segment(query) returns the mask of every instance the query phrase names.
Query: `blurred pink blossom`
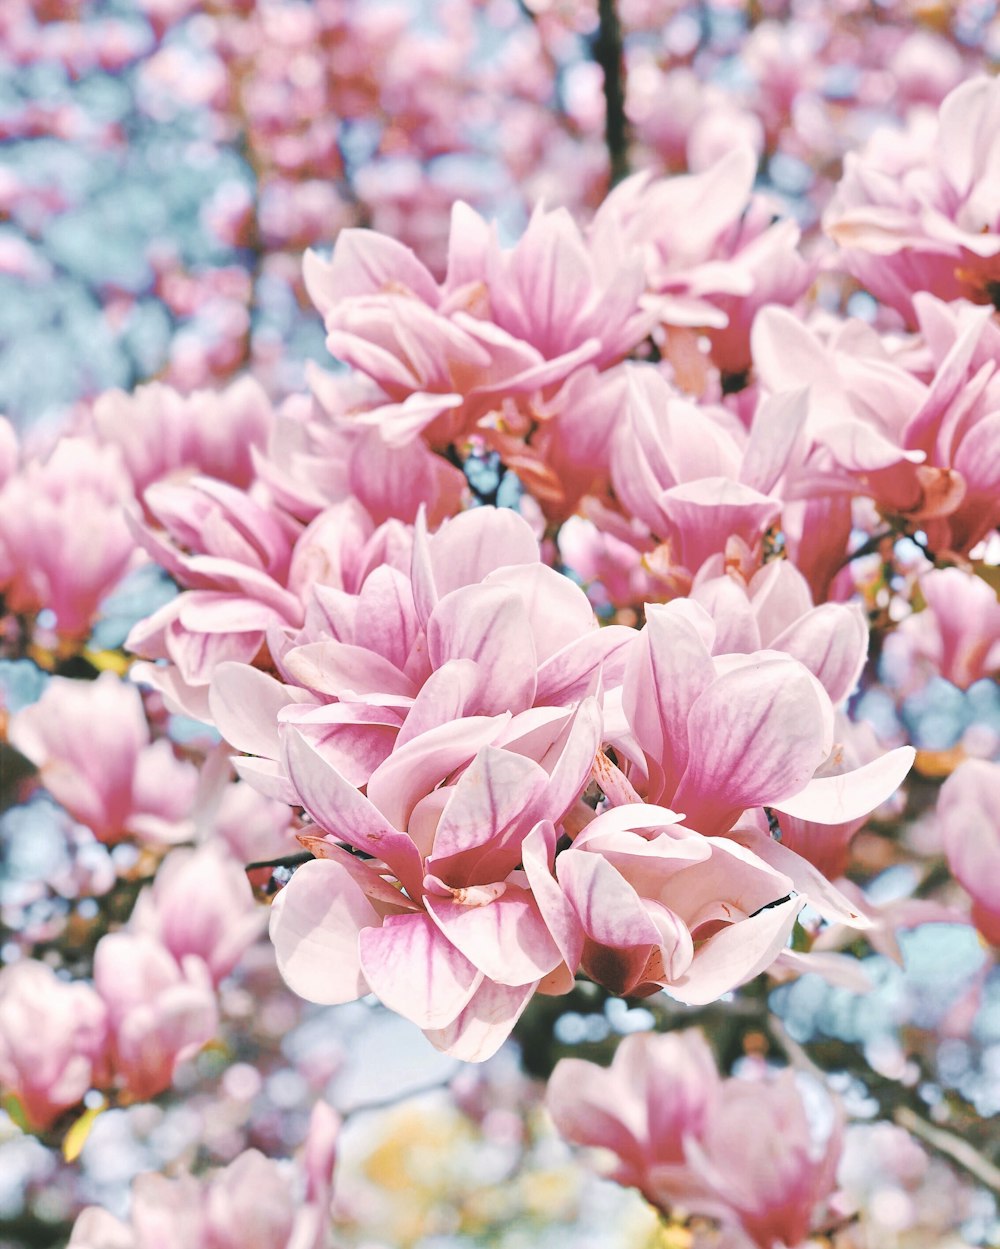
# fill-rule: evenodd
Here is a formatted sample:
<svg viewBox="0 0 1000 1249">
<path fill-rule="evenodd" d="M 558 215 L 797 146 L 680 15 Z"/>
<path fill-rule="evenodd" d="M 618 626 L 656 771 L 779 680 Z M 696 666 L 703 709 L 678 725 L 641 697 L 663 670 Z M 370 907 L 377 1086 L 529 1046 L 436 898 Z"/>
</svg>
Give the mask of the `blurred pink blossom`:
<svg viewBox="0 0 1000 1249">
<path fill-rule="evenodd" d="M 29 458 L 11 473 L 9 437 L 7 442 L 7 479 L 0 489 L 0 586 L 10 610 L 34 615 L 45 608 L 55 613 L 58 635 L 70 639 L 86 639 L 101 601 L 114 588 L 138 552 L 125 522 L 125 508 L 133 501 L 130 485 L 116 450 L 97 446 L 88 438 L 63 437 L 46 459 Z"/>
<path fill-rule="evenodd" d="M 697 1031 L 627 1037 L 621 1042 L 609 1070 L 579 1059 L 562 1059 L 550 1078 L 547 1104 L 559 1130 L 570 1142 L 609 1149 L 619 1159 L 614 1178 L 637 1187 L 661 1211 L 681 1210 L 713 1218 L 761 1249 L 792 1249 L 803 1244 L 834 1189 L 842 1142 L 842 1112 L 834 1106 L 831 1126 L 824 1133 L 815 1129 L 792 1071 L 720 1080 L 711 1053 Z"/>
<path fill-rule="evenodd" d="M 330 1203 L 339 1119 L 325 1103 L 319 1101 L 312 1112 L 308 1135 L 299 1161 L 295 1165 L 270 1159 L 254 1149 L 244 1151 L 227 1166 L 203 1178 L 185 1174 L 172 1180 L 156 1174 L 141 1174 L 134 1183 L 128 1224 L 98 1207 L 89 1207 L 78 1217 L 68 1244 L 74 1249 L 322 1249 L 331 1249 Z"/>
<path fill-rule="evenodd" d="M 1000 823 L 997 812 L 996 797 L 1000 780 L 1000 764 L 974 759 L 962 762 L 943 785 L 938 799 L 937 816 L 948 864 L 955 877 L 971 896 L 973 923 L 992 945 L 1000 945 Z"/>
<path fill-rule="evenodd" d="M 878 298 L 896 309 L 910 325 L 914 323 L 913 294 L 926 290 L 945 300 L 963 297 L 978 303 L 995 304 L 1000 271 L 1000 226 L 995 189 L 996 170 L 1000 152 L 1000 82 L 980 75 L 962 83 L 943 100 L 935 125 L 924 125 L 920 142 L 901 143 L 895 135 L 878 132 L 864 152 L 846 156 L 844 176 L 823 218 L 826 231 L 841 246 L 840 262 Z"/>
<path fill-rule="evenodd" d="M 141 893 L 129 921 L 129 931 L 149 934 L 161 943 L 180 965 L 189 954 L 202 959 L 216 985 L 233 970 L 237 962 L 266 926 L 266 912 L 255 902 L 244 869 L 215 843 L 192 850 L 182 848 L 171 851 L 158 870 L 152 885 Z"/>
<path fill-rule="evenodd" d="M 58 977 L 48 965 L 27 958 L 0 971 L 0 1088 L 15 1098 L 30 1129 L 43 1132 L 66 1110 L 77 1105 L 93 1086 L 102 1082 L 107 1040 L 106 1007 L 97 993 L 85 982 L 69 982 Z"/>
<path fill-rule="evenodd" d="M 109 1028 L 109 1061 L 116 1080 L 132 1100 L 147 1100 L 170 1086 L 177 1063 L 192 1056 L 215 1035 L 218 1020 L 215 996 L 207 966 L 199 958 L 187 954 L 180 965 L 152 935 L 114 931 L 99 940 L 94 955 L 94 986 L 107 1008 Z"/>
<path fill-rule="evenodd" d="M 154 843 L 183 840 L 192 834 L 191 816 L 197 784 L 195 764 L 179 759 L 167 739 L 151 740 L 139 689 L 107 671 L 91 682 L 55 677 L 48 682 L 40 700 L 12 716 L 9 740 L 38 767 L 45 787 L 77 820 L 89 827 L 100 841 L 113 842 L 129 836 Z"/>
</svg>

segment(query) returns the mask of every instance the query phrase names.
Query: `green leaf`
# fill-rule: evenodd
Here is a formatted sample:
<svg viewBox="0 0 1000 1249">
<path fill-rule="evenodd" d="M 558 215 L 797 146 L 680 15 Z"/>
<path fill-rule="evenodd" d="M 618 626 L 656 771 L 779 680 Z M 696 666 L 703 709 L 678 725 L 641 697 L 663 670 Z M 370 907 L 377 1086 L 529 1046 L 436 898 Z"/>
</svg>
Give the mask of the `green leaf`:
<svg viewBox="0 0 1000 1249">
<path fill-rule="evenodd" d="M 31 1129 L 20 1101 L 12 1094 L 7 1094 L 2 1101 L 2 1107 L 14 1123 L 25 1132 L 30 1132 Z"/>
</svg>

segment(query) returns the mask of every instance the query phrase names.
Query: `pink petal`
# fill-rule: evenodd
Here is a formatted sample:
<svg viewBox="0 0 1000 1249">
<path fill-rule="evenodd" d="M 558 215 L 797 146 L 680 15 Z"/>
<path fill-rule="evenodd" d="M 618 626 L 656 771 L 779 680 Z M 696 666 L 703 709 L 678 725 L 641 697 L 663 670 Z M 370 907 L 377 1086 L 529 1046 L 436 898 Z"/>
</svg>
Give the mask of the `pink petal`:
<svg viewBox="0 0 1000 1249">
<path fill-rule="evenodd" d="M 715 641 L 712 649 L 715 654 L 734 652 L 750 653 L 761 649 L 761 638 L 753 607 L 745 589 L 729 576 L 718 576 L 703 582 L 693 589 L 690 598 L 704 607 L 708 611 L 716 625 Z"/>
<path fill-rule="evenodd" d="M 647 606 L 646 626 L 632 648 L 627 662 L 623 688 L 623 709 L 635 737 L 666 778 L 666 793 L 671 793 L 684 771 L 688 759 L 687 722 L 690 709 L 699 696 L 713 681 L 715 673 L 702 633 L 686 612 L 672 604 L 666 606 Z M 707 628 L 714 634 L 710 618 L 701 606 L 696 606 Z"/>
<path fill-rule="evenodd" d="M 739 537 L 753 548 L 781 510 L 781 502 L 749 487 L 725 478 L 705 478 L 698 481 L 683 483 L 661 492 L 657 504 L 671 531 L 661 535 L 678 541 L 678 561 L 694 573 L 711 556 L 722 552 L 731 536 Z"/>
<path fill-rule="evenodd" d="M 807 899 L 825 919 L 860 929 L 872 928 L 872 921 L 861 913 L 848 897 L 829 881 L 810 863 L 792 850 L 756 829 L 735 829 L 732 836 L 761 859 L 790 880 L 796 893 Z"/>
<path fill-rule="evenodd" d="M 411 740 L 432 729 L 467 716 L 476 704 L 476 696 L 482 677 L 478 664 L 468 659 L 450 660 L 429 675 L 422 685 L 406 716 L 397 740 L 397 749 Z"/>
<path fill-rule="evenodd" d="M 519 595 L 503 587 L 483 585 L 462 587 L 443 597 L 435 607 L 427 623 L 428 654 L 432 667 L 437 668 L 452 659 L 462 658 L 474 660 L 481 668 L 478 711 L 488 714 L 523 710 L 532 705 L 535 694 L 536 662 L 527 613 Z"/>
<path fill-rule="evenodd" d="M 806 666 L 826 689 L 834 706 L 840 703 L 853 691 L 865 662 L 868 651 L 868 625 L 859 606 L 827 603 L 813 609 L 785 629 L 768 644 L 770 648 L 788 653 Z"/>
<path fill-rule="evenodd" d="M 535 563 L 499 569 L 485 577 L 484 585 L 503 586 L 515 592 L 523 605 L 539 663 L 543 662 L 583 636 L 599 630 L 593 609 L 584 592 L 570 579 L 546 565 Z"/>
<path fill-rule="evenodd" d="M 495 741 L 510 717 L 470 717 L 431 729 L 397 749 L 371 776 L 367 789 L 369 799 L 384 815 L 389 822 L 399 828 L 405 828 L 416 803 L 460 767 L 465 766 L 482 747 Z"/>
<path fill-rule="evenodd" d="M 441 1028 L 451 1023 L 468 1003 L 482 981 L 482 974 L 448 940 L 425 913 L 389 916 L 380 928 L 366 928 L 360 936 L 361 965 L 370 988 L 386 1006 L 423 1028 Z"/>
<path fill-rule="evenodd" d="M 802 388 L 765 397 L 755 413 L 740 475 L 741 482 L 765 494 L 773 490 L 787 466 L 804 427 L 808 412 L 808 388 Z"/>
<path fill-rule="evenodd" d="M 692 707 L 688 722 L 689 761 L 671 804 L 685 812 L 687 823 L 706 834 L 726 830 L 744 808 L 772 804 L 803 789 L 827 754 L 827 719 L 812 676 L 795 661 L 762 657 L 724 674 L 702 693 Z"/>
<path fill-rule="evenodd" d="M 505 892 L 487 905 L 471 906 L 446 898 L 427 896 L 426 905 L 432 918 L 451 943 L 491 980 L 504 985 L 522 985 L 539 981 L 563 961 L 560 951 L 548 930 L 536 904 L 528 891 L 509 885 Z"/>
<path fill-rule="evenodd" d="M 659 932 L 635 891 L 613 867 L 599 855 L 576 850 L 574 845 L 557 857 L 556 870 L 559 883 L 572 903 L 587 936 L 596 943 L 613 948 L 627 948 L 659 945 Z"/>
<path fill-rule="evenodd" d="M 366 785 L 372 773 L 393 751 L 399 730 L 399 719 L 394 710 L 362 704 L 342 702 L 299 711 L 294 705 L 285 709 L 280 722 L 295 725 L 301 733 L 338 771 L 351 785 L 360 788 Z"/>
<path fill-rule="evenodd" d="M 238 775 L 262 795 L 291 806 L 299 806 L 299 794 L 287 776 L 283 764 L 275 760 L 246 756 L 233 756 L 231 761 Z"/>
<path fill-rule="evenodd" d="M 533 996 L 535 985 L 506 987 L 484 979 L 471 1000 L 454 1020 L 446 1027 L 426 1031 L 427 1037 L 436 1048 L 466 1062 L 480 1062 L 492 1057 L 511 1033 L 514 1026 Z"/>
<path fill-rule="evenodd" d="M 267 674 L 246 664 L 227 662 L 218 665 L 213 672 L 209 700 L 213 721 L 226 741 L 239 751 L 276 759 L 280 753 L 277 717 L 280 710 L 291 703 L 312 702 L 311 695 L 300 688 L 283 685 Z"/>
<path fill-rule="evenodd" d="M 587 633 L 567 645 L 539 665 L 535 695 L 535 703 L 566 704 L 595 692 L 598 674 L 602 674 L 605 682 L 610 683 L 614 674 L 622 671 L 631 647 L 638 635 L 635 630 L 622 626 L 610 625 Z"/>
<path fill-rule="evenodd" d="M 307 251 L 302 265 L 309 296 L 321 314 L 342 300 L 377 294 L 403 286 L 416 298 L 436 307 L 439 297 L 438 286 L 426 268 L 410 249 L 387 235 L 367 229 L 350 228 L 340 231 L 330 262 L 322 260 L 315 252 Z"/>
<path fill-rule="evenodd" d="M 845 823 L 868 814 L 894 793 L 911 768 L 915 757 L 914 748 L 904 745 L 853 771 L 834 776 L 814 778 L 799 792 L 788 798 L 767 803 L 777 810 L 794 817 L 825 825 Z"/>
<path fill-rule="evenodd" d="M 691 967 L 678 981 L 667 986 L 666 991 L 672 998 L 690 1005 L 703 1005 L 716 1000 L 725 993 L 746 982 L 770 966 L 786 944 L 804 900 L 793 898 L 738 923 L 729 925 L 710 938 L 697 949 Z"/>
<path fill-rule="evenodd" d="M 433 847 L 434 871 L 440 873 L 442 862 L 451 856 L 462 855 L 467 851 L 487 847 L 500 839 L 540 791 L 548 786 L 548 777 L 544 770 L 531 759 L 486 745 L 478 752 L 453 788 L 438 824 Z M 507 870 L 516 865 L 516 859 Z"/>
<path fill-rule="evenodd" d="M 528 804 L 522 817 L 527 828 L 542 818 L 561 819 L 586 786 L 601 741 L 602 717 L 596 698 L 587 698 L 566 719 L 565 727 L 552 745 L 541 756 L 538 763 L 549 772 L 549 784 L 544 791 L 536 793 L 533 803 Z M 511 744 L 512 749 L 519 748 Z"/>
<path fill-rule="evenodd" d="M 299 801 L 321 828 L 358 849 L 384 861 L 413 897 L 419 897 L 423 872 L 417 851 L 409 837 L 392 826 L 375 806 L 342 776 L 296 729 L 289 727 L 283 734 L 286 767 Z"/>
<path fill-rule="evenodd" d="M 439 598 L 461 586 L 479 584 L 488 573 L 500 567 L 537 563 L 539 559 L 538 542 L 526 521 L 511 510 L 482 507 L 463 512 L 446 522 L 436 534 L 428 538 L 418 522 L 414 543 L 412 578 L 418 614 L 425 623 Z"/>
<path fill-rule="evenodd" d="M 284 657 L 284 666 L 295 679 L 311 690 L 347 701 L 361 701 L 367 698 L 384 698 L 386 702 L 411 701 L 418 689 L 395 665 L 377 653 L 361 647 L 325 639 L 291 649 Z"/>
<path fill-rule="evenodd" d="M 380 918 L 363 892 L 338 862 L 316 859 L 301 866 L 272 902 L 269 930 L 281 975 L 292 990 L 307 1000 L 326 1005 L 353 1001 L 368 991 L 361 967 L 358 945 L 359 931 L 380 923 Z"/>
<path fill-rule="evenodd" d="M 545 1098 L 545 1104 L 561 1136 L 575 1144 L 609 1149 L 639 1172 L 648 1165 L 647 1114 L 643 1098 L 615 1077 L 618 1073 L 581 1059 L 565 1058 L 558 1062 L 548 1081 Z M 618 1048 L 626 1044 L 628 1037 Z"/>
<path fill-rule="evenodd" d="M 584 933 L 574 907 L 552 875 L 557 832 L 550 821 L 542 821 L 530 832 L 522 844 L 522 864 L 539 911 L 562 956 L 565 965 L 572 976 L 579 965 L 584 943 Z"/>
</svg>

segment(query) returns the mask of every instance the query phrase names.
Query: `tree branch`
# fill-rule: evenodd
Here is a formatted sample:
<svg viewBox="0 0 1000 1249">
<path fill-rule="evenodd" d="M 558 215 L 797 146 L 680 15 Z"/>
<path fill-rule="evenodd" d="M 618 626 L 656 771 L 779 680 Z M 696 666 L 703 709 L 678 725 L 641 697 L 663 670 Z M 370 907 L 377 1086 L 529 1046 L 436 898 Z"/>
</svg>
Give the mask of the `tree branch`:
<svg viewBox="0 0 1000 1249">
<path fill-rule="evenodd" d="M 940 1154 L 946 1157 L 994 1193 L 1000 1193 L 1000 1169 L 984 1157 L 968 1142 L 951 1132 L 927 1122 L 910 1107 L 905 1105 L 897 1108 L 892 1116 L 895 1123 L 923 1141 Z"/>
<path fill-rule="evenodd" d="M 604 93 L 606 106 L 605 137 L 610 159 L 610 180 L 612 187 L 628 175 L 628 126 L 625 110 L 625 75 L 622 34 L 614 0 L 598 0 L 599 28 L 593 43 L 593 55 L 603 72 Z"/>
</svg>

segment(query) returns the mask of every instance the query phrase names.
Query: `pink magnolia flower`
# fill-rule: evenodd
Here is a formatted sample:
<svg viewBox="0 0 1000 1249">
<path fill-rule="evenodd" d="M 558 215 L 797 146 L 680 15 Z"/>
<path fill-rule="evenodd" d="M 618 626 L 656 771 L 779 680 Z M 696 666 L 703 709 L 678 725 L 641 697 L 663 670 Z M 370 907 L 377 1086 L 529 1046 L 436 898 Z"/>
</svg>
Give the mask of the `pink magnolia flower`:
<svg viewBox="0 0 1000 1249">
<path fill-rule="evenodd" d="M 0 1088 L 15 1097 L 30 1129 L 44 1132 L 65 1110 L 78 1104 L 91 1087 L 101 1081 L 105 1057 L 107 1026 L 105 1005 L 88 984 L 61 980 L 48 966 L 35 960 L 22 960 L 0 971 Z"/>
<path fill-rule="evenodd" d="M 197 956 L 207 967 L 215 985 L 225 978 L 266 926 L 266 912 L 255 903 L 244 869 L 217 844 L 208 844 L 195 850 L 175 849 L 164 859 L 151 886 L 140 894 L 128 924 L 129 931 L 153 936 L 181 964 L 188 955 Z"/>
<path fill-rule="evenodd" d="M 679 824 L 681 817 L 667 809 L 629 802 L 599 815 L 577 835 L 570 847 L 556 854 L 557 834 L 550 822 L 535 828 L 524 843 L 524 869 L 541 913 L 561 952 L 565 971 L 572 974 L 578 966 L 592 979 L 619 996 L 647 996 L 661 988 L 680 1001 L 699 1005 L 712 1001 L 766 969 L 784 948 L 804 899 L 790 897 L 796 885 L 792 878 L 729 839 L 705 837 Z"/>
<path fill-rule="evenodd" d="M 594 250 L 622 261 L 639 250 L 644 258 L 647 294 L 642 303 L 666 327 L 699 327 L 711 335 L 713 361 L 726 373 L 740 374 L 750 365 L 749 330 L 756 310 L 766 303 L 794 304 L 809 286 L 815 268 L 797 253 L 800 232 L 792 221 L 775 222 L 771 206 L 751 196 L 758 158 L 750 145 L 742 144 L 724 152 L 711 166 L 695 174 L 654 180 L 644 173 L 625 180 L 608 195 L 595 216 L 588 236 Z"/>
<path fill-rule="evenodd" d="M 330 1204 L 340 1118 L 321 1101 L 314 1108 L 301 1160 L 295 1165 L 266 1158 L 258 1150 L 245 1150 L 230 1164 L 207 1177 L 184 1175 L 172 1180 L 156 1174 L 140 1174 L 133 1186 L 130 1216 L 127 1224 L 96 1206 L 85 1209 L 75 1223 L 69 1244 L 74 1249 L 219 1249 L 326 1249 L 331 1245 Z"/>
<path fill-rule="evenodd" d="M 712 655 L 717 625 L 698 603 L 678 600 L 665 606 L 647 605 L 646 625 L 629 653 L 622 691 L 622 719 L 613 718 L 608 734 L 633 785 L 651 801 L 670 803 L 693 827 L 706 834 L 726 833 L 745 809 L 763 807 L 820 823 L 841 824 L 868 813 L 895 790 L 913 762 L 913 748 L 902 747 L 846 775 L 817 776 L 834 750 L 834 715 L 830 697 L 820 680 L 799 660 L 777 649 Z M 828 619 L 814 625 L 827 637 L 828 680 L 835 689 L 849 689 L 858 671 L 858 651 L 864 653 L 865 640 L 845 616 L 847 644 L 842 647 Z"/>
<path fill-rule="evenodd" d="M 842 1147 L 842 1116 L 837 1111 L 826 1141 L 816 1140 L 794 1074 L 788 1069 L 764 1080 L 725 1080 L 705 1133 L 691 1148 L 693 1165 L 721 1203 L 725 1204 L 758 1249 L 775 1249 L 800 1245 L 806 1240 L 815 1217 L 836 1186 L 836 1171 Z M 754 1148 L 747 1150 L 748 1141 L 754 1141 Z"/>
<path fill-rule="evenodd" d="M 921 662 L 963 690 L 1000 669 L 1000 603 L 993 588 L 981 578 L 956 568 L 931 569 L 921 576 L 918 583 L 927 608 L 907 616 L 886 640 L 886 651 L 900 667 L 911 669 Z"/>
<path fill-rule="evenodd" d="M 636 1187 L 653 1203 L 663 1203 L 664 1191 L 677 1190 L 680 1203 L 688 1191 L 709 1196 L 686 1161 L 685 1140 L 704 1136 L 722 1086 L 711 1050 L 700 1032 L 693 1029 L 658 1035 L 651 1033 L 630 1035 L 621 1040 L 608 1069 L 578 1058 L 560 1059 L 550 1077 L 546 1093 L 546 1106 L 561 1136 L 574 1144 L 611 1150 L 617 1161 L 611 1177 L 624 1186 Z"/>
<path fill-rule="evenodd" d="M 100 841 L 113 842 L 129 836 L 153 842 L 184 840 L 193 832 L 190 820 L 198 783 L 195 765 L 177 758 L 166 738 L 152 742 L 139 689 L 107 671 L 91 682 L 52 677 L 40 699 L 11 717 L 9 741 L 39 768 L 43 784 L 74 818 L 89 827 Z"/>
<path fill-rule="evenodd" d="M 585 786 L 599 741 L 600 719 L 593 699 L 573 711 L 545 709 L 443 722 L 400 745 L 371 775 L 365 797 L 294 728 L 285 729 L 286 764 L 297 798 L 320 828 L 306 843 L 320 857 L 300 868 L 272 905 L 271 932 L 280 971 L 291 988 L 309 1000 L 328 1003 L 350 1001 L 371 990 L 389 1007 L 419 1025 L 437 1047 L 473 1062 L 488 1057 L 504 1041 L 538 985 L 561 966 L 562 950 L 548 929 L 521 866 L 524 840 L 542 818 L 560 820 Z M 374 857 L 366 861 L 345 851 L 344 844 Z"/>
<path fill-rule="evenodd" d="M 616 497 L 627 512 L 643 521 L 660 540 L 668 543 L 669 564 L 692 577 L 711 556 L 723 553 L 729 540 L 736 538 L 758 558 L 764 534 L 781 513 L 781 498 L 772 492 L 782 473 L 804 411 L 799 404 L 770 404 L 748 441 L 745 431 L 725 410 L 693 405 L 670 386 L 656 367 L 632 366 L 625 420 L 618 426 L 612 450 L 611 477 Z"/>
<path fill-rule="evenodd" d="M 200 473 L 245 489 L 254 478 L 253 451 L 265 445 L 275 419 L 269 400 L 257 382 L 245 376 L 221 391 L 199 391 L 185 396 L 160 382 L 141 386 L 129 394 L 115 390 L 104 393 L 94 405 L 93 421 L 100 443 L 119 447 L 136 495 L 140 497 L 153 482 L 187 473 Z"/>
<path fill-rule="evenodd" d="M 1000 825 L 997 815 L 996 797 L 1000 773 L 1000 764 L 981 760 L 967 760 L 961 764 L 943 784 L 938 801 L 937 814 L 945 851 L 951 871 L 973 899 L 972 916 L 977 928 L 991 944 L 1000 945 Z"/>
<path fill-rule="evenodd" d="M 363 506 L 350 499 L 326 509 L 302 530 L 279 511 L 219 483 L 204 479 L 186 493 L 170 495 L 171 517 L 183 542 L 212 553 L 178 554 L 153 534 L 144 537 L 168 571 L 191 588 L 134 627 L 125 645 L 148 659 L 169 659 L 168 666 L 136 665 L 135 679 L 159 689 L 172 705 L 199 719 L 209 720 L 208 687 L 216 668 L 227 661 L 269 662 L 264 648 L 269 629 L 275 637 L 302 625 L 311 588 L 317 582 L 337 590 L 353 590 L 369 569 L 387 560 L 401 559 L 409 543 L 409 531 L 393 521 L 376 528 Z"/>
<path fill-rule="evenodd" d="M 827 339 L 780 308 L 765 309 L 756 320 L 753 333 L 755 366 L 763 387 L 774 394 L 809 386 L 808 415 L 804 428 L 807 451 L 797 476 L 812 495 L 845 491 L 869 494 L 885 514 L 900 517 L 926 532 L 933 549 L 966 552 L 998 522 L 996 455 L 993 451 L 1000 427 L 996 350 L 1000 338 L 986 311 L 959 305 L 949 307 L 926 295 L 917 295 L 914 305 L 923 331 L 929 374 L 927 382 L 892 358 L 873 330 L 861 322 L 844 322 Z"/>
<path fill-rule="evenodd" d="M 129 1098 L 146 1101 L 170 1086 L 177 1063 L 193 1055 L 215 1035 L 218 1021 L 216 1002 L 208 969 L 199 958 L 187 954 L 181 964 L 150 934 L 122 932 L 107 934 L 98 942 L 94 957 L 94 984 L 107 1009 L 109 1029 L 109 1057 L 112 1070 Z"/>
<path fill-rule="evenodd" d="M 422 431 L 432 446 L 443 448 L 486 416 L 504 396 L 526 400 L 565 380 L 573 370 L 589 362 L 611 365 L 645 336 L 650 320 L 637 309 L 643 281 L 641 264 L 588 246 L 569 213 L 536 211 L 522 239 L 508 252 L 501 251 L 494 232 L 468 205 L 457 204 L 453 213 L 446 282 L 440 285 L 407 247 L 377 233 L 343 230 L 329 264 L 307 253 L 304 276 L 311 298 L 325 318 L 330 353 L 374 380 L 394 406 L 362 415 L 364 424 L 377 424 L 388 441 L 398 443 Z"/>
<path fill-rule="evenodd" d="M 257 475 L 279 505 L 303 522 L 313 519 L 324 508 L 353 495 L 378 524 L 391 518 L 414 522 L 423 504 L 432 527 L 459 511 L 469 490 L 461 469 L 435 453 L 417 435 L 398 443 L 386 441 L 377 425 L 386 413 L 384 396 L 370 380 L 352 372 L 330 373 L 313 366 L 307 368 L 307 377 L 314 399 L 294 395 L 283 407 L 266 452 L 255 456 Z"/>
<path fill-rule="evenodd" d="M 913 293 L 926 290 L 945 300 L 961 297 L 980 303 L 996 304 L 996 286 L 1000 276 L 1000 223 L 994 186 L 999 148 L 1000 84 L 992 77 L 974 77 L 954 89 L 942 103 L 935 127 L 919 121 L 922 131 L 901 141 L 899 135 L 877 132 L 865 152 L 846 156 L 844 176 L 824 217 L 824 228 L 841 247 L 840 262 L 880 299 L 894 307 L 910 325 L 915 323 Z"/>
<path fill-rule="evenodd" d="M 748 582 L 734 569 L 719 577 L 710 563 L 703 567 L 691 591 L 691 600 L 700 604 L 711 616 L 715 625 L 712 654 L 750 653 L 764 648 L 796 657 L 820 681 L 835 706 L 842 704 L 854 690 L 868 652 L 868 625 L 858 605 L 828 603 L 814 607 L 806 580 L 791 562 L 775 559 L 758 570 Z"/>
<path fill-rule="evenodd" d="M 609 1070 L 578 1059 L 562 1059 L 550 1079 L 546 1102 L 560 1132 L 571 1142 L 610 1149 L 618 1158 L 614 1179 L 638 1187 L 653 1205 L 667 1213 L 676 1207 L 720 1221 L 724 1230 L 741 1235 L 760 1249 L 791 1249 L 804 1243 L 817 1214 L 833 1191 L 842 1144 L 842 1114 L 835 1107 L 833 1126 L 823 1141 L 813 1132 L 795 1076 L 788 1070 L 755 1078 L 719 1079 L 712 1056 L 698 1032 L 628 1037 L 622 1041 Z"/>
<path fill-rule="evenodd" d="M 71 639 L 87 638 L 102 599 L 114 588 L 136 555 L 136 545 L 125 523 L 125 509 L 132 500 L 131 488 L 116 449 L 98 447 L 88 438 L 62 438 L 47 459 L 29 459 L 0 486 L 0 588 L 11 611 L 34 614 L 45 608 L 55 613 L 59 635 Z"/>
<path fill-rule="evenodd" d="M 532 707 L 568 707 L 620 672 L 624 652 L 635 636 L 630 629 L 599 627 L 586 596 L 574 583 L 541 563 L 538 542 L 526 521 L 507 509 L 479 508 L 458 515 L 431 536 L 418 523 L 408 575 L 389 565 L 373 568 L 353 594 L 334 586 L 315 585 L 305 628 L 273 657 L 285 684 L 243 665 L 221 664 L 214 676 L 210 703 L 216 725 L 232 745 L 273 762 L 279 759 L 278 721 L 296 725 L 345 776 L 360 787 L 389 752 L 431 727 L 457 717 L 522 712 Z M 248 764 L 240 760 L 236 766 L 249 778 Z"/>
</svg>

